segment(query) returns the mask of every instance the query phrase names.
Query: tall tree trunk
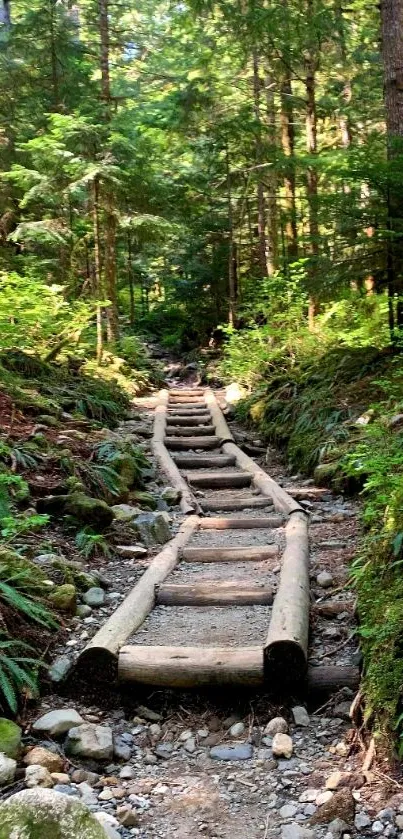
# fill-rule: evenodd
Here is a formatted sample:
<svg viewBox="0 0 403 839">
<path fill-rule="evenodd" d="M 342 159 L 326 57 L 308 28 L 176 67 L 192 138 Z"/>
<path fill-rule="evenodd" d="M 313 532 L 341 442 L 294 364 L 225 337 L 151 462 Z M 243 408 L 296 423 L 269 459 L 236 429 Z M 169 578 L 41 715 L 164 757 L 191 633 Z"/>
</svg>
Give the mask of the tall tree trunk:
<svg viewBox="0 0 403 839">
<path fill-rule="evenodd" d="M 388 157 L 390 164 L 403 153 L 403 0 L 381 0 L 382 50 L 384 69 L 384 89 L 388 150 Z M 387 273 L 389 297 L 389 322 L 392 341 L 396 342 L 403 328 L 403 199 L 399 180 L 393 176 L 393 170 L 390 170 L 388 181 L 388 226 L 390 233 L 387 242 Z"/>
<path fill-rule="evenodd" d="M 255 156 L 257 168 L 257 193 L 258 215 L 258 259 L 259 271 L 261 278 L 267 277 L 268 273 L 266 231 L 266 207 L 262 166 L 263 160 L 262 137 L 262 132 L 260 106 L 260 99 L 261 81 L 259 71 L 259 61 L 256 49 L 253 54 L 253 81 L 254 109 L 256 124 Z"/>
<path fill-rule="evenodd" d="M 49 7 L 50 42 L 51 67 L 52 89 L 53 107 L 54 111 L 58 110 L 60 105 L 59 98 L 59 86 L 58 67 L 55 34 L 55 19 L 56 5 L 55 0 L 50 0 Z"/>
<path fill-rule="evenodd" d="M 284 189 L 286 202 L 286 209 L 285 232 L 287 242 L 288 258 L 290 262 L 298 260 L 298 245 L 296 199 L 295 166 L 294 154 L 295 144 L 295 135 L 294 118 L 292 96 L 292 85 L 288 68 L 284 75 L 281 85 L 281 104 L 280 121 L 282 149 L 285 156 L 289 159 L 289 164 L 285 167 L 284 184 Z"/>
<path fill-rule="evenodd" d="M 232 327 L 235 323 L 236 306 L 237 298 L 236 275 L 236 261 L 234 240 L 233 215 L 231 189 L 229 152 L 226 146 L 226 172 L 227 194 L 228 222 L 228 288 L 229 298 L 228 321 Z"/>
<path fill-rule="evenodd" d="M 267 257 L 268 273 L 271 277 L 278 268 L 278 219 L 277 196 L 277 174 L 274 166 L 266 170 L 266 178 L 267 188 L 266 200 L 267 210 L 267 234 L 268 252 Z M 266 111 L 267 135 L 269 146 L 269 156 L 274 162 L 276 159 L 276 113 L 274 97 L 274 83 L 270 73 L 266 72 L 265 78 L 266 98 Z"/>
<path fill-rule="evenodd" d="M 98 177 L 95 177 L 93 183 L 93 199 L 92 203 L 93 215 L 94 255 L 94 287 L 93 292 L 96 302 L 96 316 L 97 338 L 96 350 L 98 363 L 102 362 L 103 350 L 103 330 L 101 301 L 103 297 L 100 249 L 99 205 L 99 184 Z"/>
<path fill-rule="evenodd" d="M 106 310 L 107 330 L 108 341 L 115 342 L 119 337 L 119 327 L 117 297 L 116 259 L 116 218 L 113 192 L 111 187 L 106 187 L 105 214 L 105 292 L 110 302 Z M 111 118 L 110 58 L 109 13 L 109 0 L 99 0 L 100 63 L 101 75 L 101 93 L 104 104 L 105 121 L 109 122 Z"/>
<path fill-rule="evenodd" d="M 129 287 L 130 309 L 130 324 L 133 328 L 135 324 L 135 308 L 134 285 L 133 273 L 132 254 L 132 244 L 130 230 L 127 234 L 127 260 L 128 282 Z"/>
<path fill-rule="evenodd" d="M 308 250 L 311 258 L 309 273 L 309 298 L 308 321 L 309 328 L 313 330 L 315 318 L 318 313 L 319 307 L 315 289 L 319 251 L 318 199 L 318 178 L 315 165 L 309 164 L 307 171 L 307 190 L 309 225 L 309 241 Z M 305 65 L 306 71 L 305 83 L 306 91 L 306 146 L 308 154 L 312 157 L 317 155 L 317 123 L 316 100 L 316 72 L 318 68 L 317 58 L 313 46 L 306 53 Z M 312 20 L 312 0 L 308 0 L 308 17 Z"/>
<path fill-rule="evenodd" d="M 11 15 L 10 0 L 3 0 L 1 9 L 0 14 L 0 22 L 6 27 L 11 27 Z"/>
</svg>

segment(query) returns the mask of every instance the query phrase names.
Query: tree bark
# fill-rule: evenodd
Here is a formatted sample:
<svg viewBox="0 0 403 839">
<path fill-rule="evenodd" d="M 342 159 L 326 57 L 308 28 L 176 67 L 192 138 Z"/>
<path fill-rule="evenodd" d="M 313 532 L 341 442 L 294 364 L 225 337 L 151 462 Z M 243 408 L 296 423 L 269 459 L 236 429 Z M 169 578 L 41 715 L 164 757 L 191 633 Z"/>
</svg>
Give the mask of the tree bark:
<svg viewBox="0 0 403 839">
<path fill-rule="evenodd" d="M 229 303 L 228 319 L 231 326 L 235 325 L 235 317 L 237 296 L 236 281 L 236 273 L 235 250 L 234 241 L 233 218 L 230 173 L 230 168 L 228 147 L 226 147 L 226 170 L 227 192 L 228 222 L 228 281 Z"/>
<path fill-rule="evenodd" d="M 93 223 L 94 245 L 94 287 L 93 291 L 96 302 L 96 316 L 97 336 L 96 351 L 98 364 L 102 361 L 103 351 L 103 335 L 102 312 L 100 303 L 102 298 L 102 281 L 100 251 L 99 211 L 99 186 L 98 177 L 95 177 L 93 183 Z"/>
<path fill-rule="evenodd" d="M 135 324 L 135 309 L 134 286 L 133 274 L 132 255 L 132 249 L 131 236 L 129 231 L 127 237 L 127 259 L 128 281 L 129 288 L 130 308 L 130 324 L 133 328 Z"/>
<path fill-rule="evenodd" d="M 266 228 L 266 204 L 262 170 L 261 166 L 263 162 L 262 135 L 262 131 L 260 105 L 261 80 L 259 72 L 259 61 L 256 49 L 253 54 L 253 81 L 254 111 L 256 122 L 255 156 L 257 168 L 257 190 L 258 222 L 257 226 L 258 232 L 258 259 L 259 273 L 261 278 L 267 277 L 268 273 Z"/>
<path fill-rule="evenodd" d="M 310 329 L 314 330 L 315 318 L 318 313 L 319 307 L 315 289 L 319 248 L 318 201 L 318 178 L 315 165 L 309 164 L 307 171 L 307 190 L 309 225 L 309 240 L 308 251 L 310 255 L 308 324 Z M 306 95 L 306 146 L 309 156 L 317 156 L 317 122 L 316 99 L 316 74 L 318 67 L 318 63 L 314 48 L 311 45 L 306 55 L 306 75 L 305 79 Z M 312 19 L 312 0 L 308 0 L 308 18 Z"/>
<path fill-rule="evenodd" d="M 295 134 L 292 98 L 292 88 L 290 75 L 287 69 L 281 84 L 281 105 L 280 122 L 282 149 L 285 156 L 289 158 L 289 162 L 285 168 L 284 183 L 284 187 L 286 202 L 286 216 L 285 231 L 287 242 L 288 259 L 291 262 L 298 260 L 298 245 L 296 201 L 295 166 L 294 156 L 295 140 Z"/>
<path fill-rule="evenodd" d="M 278 219 L 277 196 L 277 175 L 274 166 L 266 170 L 267 193 L 266 194 L 267 216 L 267 265 L 269 277 L 273 275 L 278 267 Z M 274 97 L 274 87 L 273 80 L 270 74 L 266 73 L 265 78 L 266 100 L 266 113 L 267 135 L 269 146 L 269 156 L 275 162 L 276 154 L 276 113 Z"/>
<path fill-rule="evenodd" d="M 388 184 L 388 224 L 389 234 L 387 242 L 387 273 L 389 297 L 389 322 L 392 341 L 396 342 L 403 328 L 403 202 L 399 180 L 394 175 L 393 161 L 401 156 L 403 148 L 403 0 L 381 0 L 382 51 L 384 70 L 384 96 L 387 133 L 388 157 L 390 166 Z"/>
</svg>

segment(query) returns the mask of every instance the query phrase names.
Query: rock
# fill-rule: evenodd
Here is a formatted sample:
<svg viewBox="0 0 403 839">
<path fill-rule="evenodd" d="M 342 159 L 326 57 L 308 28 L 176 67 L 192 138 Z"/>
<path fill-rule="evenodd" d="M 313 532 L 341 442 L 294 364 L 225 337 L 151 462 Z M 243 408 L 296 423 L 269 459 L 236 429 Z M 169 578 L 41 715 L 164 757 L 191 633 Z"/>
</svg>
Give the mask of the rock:
<svg viewBox="0 0 403 839">
<path fill-rule="evenodd" d="M 294 720 L 295 725 L 303 727 L 309 726 L 310 720 L 307 710 L 304 706 L 296 706 L 292 708 L 292 712 Z"/>
<path fill-rule="evenodd" d="M 86 604 L 79 604 L 77 607 L 76 612 L 76 616 L 82 619 L 88 617 L 92 614 L 92 610 L 90 606 Z"/>
<path fill-rule="evenodd" d="M 148 550 L 144 546 L 136 545 L 121 545 L 116 547 L 116 552 L 120 555 L 124 557 L 133 558 L 139 558 L 147 556 Z"/>
<path fill-rule="evenodd" d="M 326 782 L 326 789 L 333 791 L 339 787 L 343 777 L 343 773 L 338 770 L 334 771 L 329 777 Z"/>
<path fill-rule="evenodd" d="M 238 744 L 240 745 L 228 746 L 213 746 L 209 752 L 211 758 L 217 760 L 230 761 L 247 760 L 253 757 L 253 748 L 251 744 Z"/>
<path fill-rule="evenodd" d="M 0 786 L 3 785 L 8 784 L 13 782 L 16 773 L 17 763 L 15 759 L 8 757 L 5 753 L 0 752 Z"/>
<path fill-rule="evenodd" d="M 105 593 L 102 588 L 96 587 L 91 587 L 88 591 L 84 593 L 83 598 L 86 604 L 92 608 L 97 608 L 103 605 L 105 601 Z"/>
<path fill-rule="evenodd" d="M 147 765 L 155 765 L 159 762 L 157 756 L 150 752 L 147 752 L 144 757 L 144 763 Z"/>
<path fill-rule="evenodd" d="M 94 785 L 98 783 L 99 777 L 97 773 L 82 769 L 77 769 L 72 772 L 71 778 L 73 782 L 78 784 L 85 783 L 89 785 Z"/>
<path fill-rule="evenodd" d="M 181 491 L 170 486 L 166 486 L 162 491 L 160 495 L 162 499 L 166 501 L 170 505 L 175 505 L 180 501 L 181 497 Z"/>
<path fill-rule="evenodd" d="M 119 775 L 120 779 L 125 780 L 131 780 L 135 778 L 136 776 L 136 772 L 133 766 L 128 765 L 121 768 Z"/>
<path fill-rule="evenodd" d="M 339 470 L 339 466 L 338 462 L 331 462 L 327 463 L 322 463 L 317 465 L 314 471 L 313 477 L 316 484 L 320 487 L 325 487 L 331 485 L 333 479 L 337 477 Z"/>
<path fill-rule="evenodd" d="M 54 562 L 65 561 L 65 557 L 63 555 L 59 555 L 54 553 L 47 553 L 41 554 L 36 556 L 34 560 L 37 563 L 43 565 L 52 565 Z"/>
<path fill-rule="evenodd" d="M 181 742 L 185 742 L 191 737 L 193 733 L 192 730 L 188 729 L 186 730 L 180 734 L 179 739 Z"/>
<path fill-rule="evenodd" d="M 125 522 L 129 522 L 137 516 L 141 514 L 141 509 L 138 507 L 132 506 L 128 504 L 116 504 L 111 507 L 115 515 L 116 521 Z"/>
<path fill-rule="evenodd" d="M 115 824 L 117 827 L 120 823 L 112 816 L 108 813 L 103 811 L 96 811 L 93 815 L 97 822 L 101 825 L 104 832 L 103 837 L 106 839 L 121 839 L 121 836 L 115 828 Z"/>
<path fill-rule="evenodd" d="M 316 805 L 320 807 L 321 806 L 330 801 L 333 797 L 333 792 L 329 790 L 320 793 L 316 796 L 315 801 Z"/>
<path fill-rule="evenodd" d="M 170 743 L 164 743 L 157 746 L 155 750 L 156 756 L 162 759 L 166 760 L 170 758 L 172 754 L 173 749 L 173 745 Z"/>
<path fill-rule="evenodd" d="M 32 729 L 35 733 L 40 734 L 45 733 L 53 737 L 57 737 L 67 732 L 70 728 L 78 726 L 85 722 L 76 709 L 67 709 L 53 710 L 43 715 L 34 722 Z"/>
<path fill-rule="evenodd" d="M 344 701 L 337 704 L 334 708 L 334 716 L 338 717 L 345 720 L 350 720 L 351 718 L 350 716 L 351 702 Z"/>
<path fill-rule="evenodd" d="M 286 734 L 288 731 L 288 724 L 286 720 L 282 717 L 275 717 L 267 723 L 264 732 L 267 735 L 273 737 L 277 734 L 280 733 Z"/>
<path fill-rule="evenodd" d="M 91 723 L 85 723 L 69 730 L 66 745 L 66 751 L 71 755 L 98 760 L 106 760 L 113 758 L 113 746 L 112 729 L 107 726 L 103 726 Z"/>
<path fill-rule="evenodd" d="M 36 505 L 38 513 L 45 513 L 51 515 L 61 515 L 66 514 L 71 516 L 84 524 L 92 525 L 96 525 L 99 530 L 110 526 L 114 518 L 113 510 L 103 500 L 90 497 L 83 492 L 78 491 L 67 495 L 51 495 L 43 498 L 39 498 Z"/>
<path fill-rule="evenodd" d="M 321 806 L 314 815 L 310 819 L 310 824 L 325 824 L 331 822 L 335 819 L 340 818 L 349 825 L 354 822 L 355 802 L 351 790 L 343 788 L 334 793 L 331 799 Z"/>
<path fill-rule="evenodd" d="M 378 835 L 384 832 L 384 825 L 381 821 L 377 820 L 375 820 L 372 825 L 372 833 Z"/>
<path fill-rule="evenodd" d="M 171 536 L 171 530 L 163 512 L 150 512 L 139 515 L 131 524 L 135 529 L 146 546 L 150 547 L 157 544 L 163 544 L 170 540 Z"/>
<path fill-rule="evenodd" d="M 158 722 L 162 720 L 162 715 L 146 707 L 141 705 L 142 706 L 138 706 L 136 710 L 139 717 L 152 722 Z"/>
<path fill-rule="evenodd" d="M 55 783 L 54 788 L 53 786 L 54 791 L 68 795 L 79 797 L 79 793 L 77 789 L 67 784 Z M 53 774 L 51 777 L 53 778 Z"/>
<path fill-rule="evenodd" d="M 189 753 L 191 754 L 195 752 L 196 748 L 196 742 L 194 737 L 190 737 L 189 739 L 185 741 L 184 745 L 184 749 Z"/>
<path fill-rule="evenodd" d="M 298 810 L 297 806 L 296 806 L 292 804 L 286 804 L 280 808 L 279 813 L 280 817 L 285 819 L 292 818 L 295 816 Z"/>
<path fill-rule="evenodd" d="M 238 722 L 236 723 L 230 727 L 229 732 L 230 736 L 235 738 L 240 736 L 244 733 L 245 729 L 245 726 L 243 722 Z"/>
<path fill-rule="evenodd" d="M 121 825 L 128 828 L 136 826 L 138 823 L 138 817 L 136 813 L 129 805 L 123 805 L 116 808 L 116 816 L 118 820 Z"/>
<path fill-rule="evenodd" d="M 154 723 L 150 725 L 149 730 L 151 736 L 155 738 L 159 738 L 161 735 L 162 731 L 161 727 L 158 723 Z M 190 735 L 191 737 L 191 731 L 190 733 L 189 737 Z M 187 739 L 189 738 L 184 738 Z"/>
<path fill-rule="evenodd" d="M 293 742 L 291 738 L 288 734 L 281 733 L 277 733 L 274 737 L 272 745 L 272 750 L 273 756 L 278 757 L 284 757 L 288 759 L 291 758 L 293 751 Z"/>
<path fill-rule="evenodd" d="M 53 772 L 49 774 L 51 774 L 52 780 L 53 780 L 55 784 L 61 784 L 66 785 L 70 784 L 70 778 L 68 774 L 67 773 L 59 772 Z"/>
<path fill-rule="evenodd" d="M 51 680 L 55 683 L 59 683 L 63 681 L 66 677 L 71 669 L 73 665 L 73 661 L 66 655 L 62 655 L 57 657 L 49 669 L 49 675 Z"/>
<path fill-rule="evenodd" d="M 402 425 L 403 423 L 403 414 L 399 413 L 390 418 L 388 422 L 388 426 L 391 428 L 395 428 Z"/>
<path fill-rule="evenodd" d="M 323 588 L 327 588 L 332 587 L 334 583 L 332 575 L 327 571 L 322 571 L 316 576 L 316 581 L 319 586 Z"/>
<path fill-rule="evenodd" d="M 62 757 L 55 753 L 41 746 L 35 746 L 24 756 L 24 763 L 29 766 L 34 765 L 45 767 L 50 772 L 61 772 L 64 768 L 64 761 Z"/>
<path fill-rule="evenodd" d="M 49 789 L 36 788 L 19 792 L 0 803 L 0 839 L 18 839 L 40 837 L 40 839 L 106 839 L 105 830 L 83 804 L 75 798 Z"/>
<path fill-rule="evenodd" d="M 124 741 L 122 737 L 118 735 L 114 735 L 113 740 L 113 751 L 115 759 L 120 760 L 126 761 L 130 760 L 131 754 L 131 749 L 129 745 Z"/>
<path fill-rule="evenodd" d="M 56 609 L 73 614 L 76 612 L 76 606 L 77 592 L 74 585 L 67 583 L 56 587 L 48 596 L 48 600 Z"/>
<path fill-rule="evenodd" d="M 341 839 L 344 832 L 349 830 L 349 825 L 343 820 L 339 818 L 335 818 L 328 826 L 328 830 L 334 839 Z"/>
<path fill-rule="evenodd" d="M 14 759 L 18 757 L 20 750 L 22 733 L 20 727 L 12 721 L 5 718 L 0 718 L 0 752 L 6 756 Z"/>
<path fill-rule="evenodd" d="M 281 831 L 281 839 L 315 839 L 315 832 L 301 825 L 295 823 L 288 825 L 283 825 Z"/>
<path fill-rule="evenodd" d="M 25 773 L 25 783 L 28 788 L 37 787 L 51 788 L 54 786 L 54 782 L 50 773 L 45 766 L 34 764 L 27 766 Z"/>
</svg>

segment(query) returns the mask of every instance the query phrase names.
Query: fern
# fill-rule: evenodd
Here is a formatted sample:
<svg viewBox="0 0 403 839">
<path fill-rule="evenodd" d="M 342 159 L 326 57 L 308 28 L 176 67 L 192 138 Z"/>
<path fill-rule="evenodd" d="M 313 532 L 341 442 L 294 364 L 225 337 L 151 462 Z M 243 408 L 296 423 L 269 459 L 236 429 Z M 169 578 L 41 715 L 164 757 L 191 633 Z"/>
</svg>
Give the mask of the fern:
<svg viewBox="0 0 403 839">
<path fill-rule="evenodd" d="M 29 688 L 34 696 L 37 695 L 38 690 L 36 674 L 36 670 L 43 665 L 38 659 L 20 654 L 27 652 L 33 652 L 33 648 L 22 642 L 9 639 L 3 633 L 0 637 L 0 694 L 3 700 L 11 711 L 15 714 L 18 709 L 18 694 L 25 688 Z"/>
<path fill-rule="evenodd" d="M 48 608 L 39 601 L 28 594 L 25 593 L 21 590 L 30 590 L 29 582 L 26 575 L 21 571 L 10 573 L 5 565 L 0 565 L 0 605 L 2 601 L 14 610 L 30 620 L 48 628 L 56 628 L 58 625 L 53 615 Z"/>
<path fill-rule="evenodd" d="M 75 540 L 77 547 L 82 555 L 87 559 L 98 553 L 102 553 L 104 556 L 109 558 L 111 554 L 111 549 L 104 535 L 96 533 L 90 528 L 86 527 L 79 531 L 76 535 Z"/>
</svg>

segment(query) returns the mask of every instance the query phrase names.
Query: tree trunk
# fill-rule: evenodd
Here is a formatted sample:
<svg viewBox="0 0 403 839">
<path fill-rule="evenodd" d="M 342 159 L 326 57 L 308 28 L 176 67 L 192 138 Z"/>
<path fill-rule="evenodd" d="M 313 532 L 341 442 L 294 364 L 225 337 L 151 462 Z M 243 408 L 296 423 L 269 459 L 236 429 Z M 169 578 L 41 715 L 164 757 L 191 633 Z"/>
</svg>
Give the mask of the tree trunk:
<svg viewBox="0 0 403 839">
<path fill-rule="evenodd" d="M 99 364 L 102 360 L 103 352 L 103 335 L 102 312 L 100 303 L 103 296 L 102 291 L 101 269 L 100 250 L 99 215 L 99 185 L 98 178 L 95 177 L 93 183 L 93 223 L 94 245 L 94 287 L 93 292 L 96 304 L 97 345 L 96 343 L 97 360 Z"/>
<path fill-rule="evenodd" d="M 280 119 L 282 150 L 285 156 L 289 159 L 289 164 L 285 167 L 284 186 L 286 205 L 286 215 L 285 232 L 286 236 L 289 262 L 298 260 L 298 245 L 296 201 L 295 166 L 294 156 L 295 138 L 294 117 L 292 99 L 292 88 L 290 75 L 288 70 L 283 78 L 281 86 L 281 108 Z"/>
<path fill-rule="evenodd" d="M 56 5 L 55 0 L 51 0 L 49 7 L 50 40 L 51 67 L 52 89 L 53 107 L 54 111 L 57 111 L 59 107 L 59 84 L 58 75 L 57 56 L 55 38 L 55 23 L 54 18 Z"/>
<path fill-rule="evenodd" d="M 381 0 L 382 50 L 384 69 L 384 92 L 387 133 L 388 155 L 390 167 L 396 159 L 401 156 L 403 149 L 403 0 Z M 403 327 L 403 202 L 399 180 L 394 176 L 393 169 L 390 168 L 388 186 L 388 228 L 390 232 L 387 242 L 387 266 L 389 301 L 389 321 L 392 341 L 396 342 Z"/>
<path fill-rule="evenodd" d="M 128 232 L 127 237 L 127 259 L 128 281 L 129 288 L 130 306 L 130 324 L 133 328 L 135 324 L 135 309 L 134 286 L 133 274 L 132 255 L 132 245 L 130 232 Z"/>
<path fill-rule="evenodd" d="M 278 268 L 278 221 L 277 198 L 277 175 L 274 166 L 267 170 L 266 180 L 268 188 L 266 199 L 267 209 L 267 242 L 268 246 L 267 261 L 268 273 L 271 277 Z M 276 158 L 276 114 L 274 96 L 274 84 L 270 73 L 265 73 L 267 134 L 269 146 L 269 156 L 274 162 Z"/>
<path fill-rule="evenodd" d="M 309 240 L 308 251 L 310 255 L 309 280 L 309 297 L 308 324 L 310 329 L 314 329 L 314 322 L 319 309 L 315 288 L 319 250 L 318 200 L 318 179 L 316 167 L 310 163 L 307 170 L 307 190 L 309 225 Z M 306 55 L 306 75 L 305 79 L 306 95 L 306 146 L 308 154 L 312 157 L 317 155 L 317 123 L 316 100 L 316 84 L 317 58 L 311 47 Z M 308 17 L 312 17 L 312 0 L 308 0 Z"/>
<path fill-rule="evenodd" d="M 0 22 L 6 27 L 11 27 L 11 17 L 10 0 L 3 0 L 2 6 L 0 14 Z"/>
<path fill-rule="evenodd" d="M 260 111 L 260 99 L 261 79 L 259 73 L 259 59 L 256 51 L 253 52 L 253 83 L 254 105 L 254 111 L 256 122 L 255 156 L 257 168 L 257 179 L 258 229 L 258 261 L 260 278 L 268 277 L 266 229 L 266 207 L 263 178 L 262 165 L 263 161 L 261 116 Z"/>
<path fill-rule="evenodd" d="M 228 317 L 229 323 L 232 327 L 235 322 L 236 301 L 237 297 L 236 282 L 236 273 L 235 250 L 233 224 L 232 198 L 231 193 L 230 170 L 228 146 L 226 148 L 226 170 L 227 192 L 228 222 L 228 282 L 229 304 Z"/>
</svg>

